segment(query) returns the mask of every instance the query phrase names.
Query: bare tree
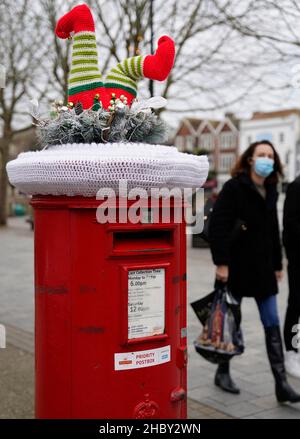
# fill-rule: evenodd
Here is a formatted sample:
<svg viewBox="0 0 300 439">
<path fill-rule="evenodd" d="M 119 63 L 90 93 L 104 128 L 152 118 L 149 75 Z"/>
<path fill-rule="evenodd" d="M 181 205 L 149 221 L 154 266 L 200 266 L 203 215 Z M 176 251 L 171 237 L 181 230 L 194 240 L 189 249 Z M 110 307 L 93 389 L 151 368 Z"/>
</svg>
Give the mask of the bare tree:
<svg viewBox="0 0 300 439">
<path fill-rule="evenodd" d="M 172 74 L 162 86 L 156 85 L 156 90 L 168 99 L 169 103 L 167 111 L 177 113 L 183 113 L 197 111 L 213 111 L 250 105 L 252 101 L 259 105 L 274 97 L 293 92 L 293 67 L 299 63 L 300 51 L 300 4 L 295 0 L 163 0 L 154 0 L 154 21 L 156 37 L 166 32 L 174 38 L 177 50 L 176 61 Z M 132 47 L 131 56 L 137 48 L 145 54 L 149 48 L 149 3 L 142 0 L 115 0 L 108 2 L 101 0 L 90 1 L 98 16 L 99 42 L 103 50 L 103 67 L 128 54 L 128 47 Z"/>
<path fill-rule="evenodd" d="M 176 114 L 227 109 L 234 110 L 243 106 L 249 107 L 252 101 L 256 104 L 269 103 L 277 94 L 282 97 L 282 92 L 294 93 L 293 68 L 298 66 L 297 76 L 300 83 L 300 26 L 300 4 L 295 0 L 154 0 L 154 18 L 155 40 L 165 33 L 173 37 L 176 43 L 176 57 L 174 69 L 168 79 L 162 84 L 155 83 L 155 94 L 160 94 L 168 99 L 167 113 Z M 0 224 L 5 223 L 6 181 L 5 165 L 8 159 L 9 145 L 15 132 L 28 126 L 30 119 L 24 115 L 24 101 L 33 94 L 43 96 L 66 99 L 69 65 L 70 43 L 55 38 L 54 29 L 58 18 L 74 6 L 78 1 L 50 0 L 17 0 L 13 2 L 2 0 L 0 7 L 0 30 L 1 34 L 0 63 L 5 65 L 8 71 L 6 88 L 0 91 L 0 150 L 1 156 L 0 185 Z M 93 10 L 96 24 L 100 63 L 104 75 L 110 67 L 126 57 L 150 53 L 150 2 L 146 0 L 86 0 Z M 149 96 L 149 82 L 142 81 L 140 95 Z"/>
<path fill-rule="evenodd" d="M 231 29 L 223 30 L 226 26 L 226 19 L 216 17 L 216 7 L 213 14 L 211 10 L 212 1 L 208 0 L 163 0 L 155 0 L 154 5 L 154 26 L 156 30 L 155 40 L 165 32 L 173 37 L 176 43 L 177 50 L 175 66 L 172 73 L 164 84 L 155 84 L 156 92 L 176 103 L 173 110 L 186 111 L 180 102 L 186 102 L 186 94 L 194 77 L 197 84 L 197 93 L 216 93 L 216 84 L 204 87 L 205 80 L 198 81 L 198 77 L 201 73 L 201 69 L 217 57 L 223 46 L 227 44 Z M 90 0 L 86 2 L 92 7 L 95 20 L 100 58 L 100 68 L 104 75 L 110 67 L 125 58 L 137 55 L 150 53 L 150 2 L 146 0 Z M 60 88 L 61 96 L 65 96 L 67 88 L 69 45 L 68 41 L 60 41 L 54 37 L 53 42 L 53 47 L 49 49 L 49 56 L 53 61 L 52 66 L 54 86 Z M 57 20 L 65 11 L 65 5 L 59 0 L 43 0 L 41 4 L 48 20 L 49 30 L 53 32 Z M 149 92 L 149 82 L 144 81 L 141 87 L 141 93 L 146 96 Z M 218 109 L 222 105 L 218 94 L 217 102 Z M 213 31 L 215 36 L 215 42 L 209 36 Z M 68 10 L 74 5 L 68 4 Z M 195 96 L 195 89 L 191 93 Z"/>
<path fill-rule="evenodd" d="M 294 0 L 184 0 L 154 0 L 154 19 L 155 41 L 165 32 L 175 39 L 177 52 L 174 69 L 168 79 L 162 84 L 155 83 L 155 94 L 160 94 L 168 99 L 169 103 L 167 110 L 172 113 L 182 113 L 198 111 L 210 111 L 234 108 L 258 96 L 261 104 L 261 95 L 272 96 L 279 90 L 291 89 L 291 72 L 286 66 L 296 62 L 300 55 L 299 32 L 297 24 L 300 18 L 300 5 Z M 96 24 L 101 71 L 105 74 L 110 67 L 126 57 L 150 53 L 150 2 L 146 0 L 87 0 L 93 11 Z M 53 47 L 48 54 L 55 60 L 53 70 L 54 85 L 60 87 L 61 96 L 65 96 L 67 85 L 69 46 L 68 42 L 60 42 L 54 37 Z M 65 10 L 65 3 L 61 4 L 61 0 L 44 0 L 45 10 L 51 24 L 53 36 L 54 23 Z M 149 82 L 143 81 L 140 88 L 140 94 L 146 97 L 149 93 Z M 74 5 L 70 2 L 68 10 Z"/>
<path fill-rule="evenodd" d="M 230 64 L 236 68 L 236 83 L 238 87 L 243 85 L 243 79 L 248 79 L 250 75 L 254 82 L 246 96 L 250 98 L 244 102 L 249 107 L 252 101 L 256 107 L 285 105 L 288 98 L 295 105 L 297 101 L 292 97 L 296 95 L 295 87 L 299 88 L 300 76 L 300 30 L 299 26 L 300 14 L 300 4 L 295 0 L 212 0 L 211 2 L 216 10 L 217 16 L 225 22 L 227 27 L 232 30 L 232 46 L 235 50 L 230 59 Z M 237 107 L 244 104 L 240 100 Z"/>
<path fill-rule="evenodd" d="M 41 8 L 46 32 L 48 36 L 49 48 L 47 55 L 47 62 L 46 67 L 49 73 L 48 80 L 51 91 L 49 98 L 58 97 L 66 102 L 67 98 L 69 65 L 68 61 L 70 54 L 71 45 L 68 40 L 64 41 L 56 37 L 55 32 L 56 23 L 60 17 L 74 7 L 78 2 L 74 1 L 56 0 L 42 0 L 39 2 Z"/>
<path fill-rule="evenodd" d="M 173 37 L 176 43 L 176 57 L 174 69 L 165 83 L 155 85 L 156 91 L 169 100 L 168 111 L 181 112 L 204 110 L 213 110 L 227 107 L 239 101 L 260 84 L 261 78 L 253 73 L 249 67 L 251 63 L 251 55 L 245 49 L 241 32 L 235 30 L 228 12 L 234 1 L 208 0 L 167 0 L 161 1 L 155 0 L 154 5 L 154 25 L 156 32 L 156 40 L 162 33 L 167 33 Z M 108 2 L 104 0 L 90 0 L 97 19 L 98 38 L 102 57 L 101 64 L 104 70 L 109 66 L 126 56 L 133 56 L 141 52 L 146 54 L 150 51 L 149 1 L 141 0 L 112 0 Z M 249 2 L 242 11 L 235 1 L 237 17 L 247 22 L 247 16 L 252 9 L 254 2 Z M 239 77 L 240 87 L 236 87 L 237 77 Z M 144 86 L 143 92 L 147 91 Z"/>
<path fill-rule="evenodd" d="M 6 225 L 7 183 L 6 165 L 9 158 L 9 148 L 14 135 L 19 132 L 29 129 L 31 124 L 27 114 L 24 118 L 25 106 L 33 94 L 43 95 L 47 90 L 41 88 L 41 82 L 37 80 L 37 73 L 45 56 L 44 35 L 39 14 L 36 14 L 32 1 L 26 0 L 18 0 L 13 2 L 2 0 L 0 6 L 0 33 L 1 37 L 0 52 L 0 62 L 5 67 L 7 74 L 5 89 L 0 89 L 0 225 Z"/>
</svg>

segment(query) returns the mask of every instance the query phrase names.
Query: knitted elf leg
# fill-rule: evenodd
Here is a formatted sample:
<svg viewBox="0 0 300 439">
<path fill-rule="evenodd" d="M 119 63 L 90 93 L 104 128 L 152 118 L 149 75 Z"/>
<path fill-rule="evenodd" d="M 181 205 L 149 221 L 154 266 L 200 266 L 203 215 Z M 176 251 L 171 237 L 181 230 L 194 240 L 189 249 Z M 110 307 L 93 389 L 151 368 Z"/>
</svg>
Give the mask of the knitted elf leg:
<svg viewBox="0 0 300 439">
<path fill-rule="evenodd" d="M 130 105 L 131 101 L 137 96 L 137 81 L 140 79 L 145 77 L 150 79 L 162 81 L 166 79 L 170 72 L 174 64 L 175 50 L 174 41 L 165 35 L 158 40 L 158 47 L 154 55 L 142 56 L 138 56 L 126 59 L 110 70 L 106 77 L 105 86 L 110 96 L 113 92 L 117 98 L 122 94 L 127 97 L 128 105 Z M 106 107 L 106 102 L 104 106 Z"/>
<path fill-rule="evenodd" d="M 72 63 L 68 81 L 68 101 L 75 105 L 80 100 L 84 109 L 90 108 L 93 106 L 95 95 L 98 94 L 101 101 L 101 94 L 105 93 L 103 86 L 101 73 L 98 66 L 98 55 L 96 42 L 94 21 L 90 10 L 87 5 L 83 4 L 75 7 L 58 21 L 55 32 L 58 37 L 63 38 L 70 38 L 73 32 Z"/>
</svg>

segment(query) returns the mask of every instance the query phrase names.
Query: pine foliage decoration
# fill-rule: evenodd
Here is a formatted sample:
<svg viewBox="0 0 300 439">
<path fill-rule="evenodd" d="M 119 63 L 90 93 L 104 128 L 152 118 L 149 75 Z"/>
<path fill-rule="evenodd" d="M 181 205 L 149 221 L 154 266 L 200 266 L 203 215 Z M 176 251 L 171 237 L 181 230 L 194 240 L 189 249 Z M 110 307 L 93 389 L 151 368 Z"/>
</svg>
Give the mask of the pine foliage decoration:
<svg viewBox="0 0 300 439">
<path fill-rule="evenodd" d="M 112 112 L 101 107 L 96 110 L 90 109 L 84 110 L 78 102 L 75 107 L 57 106 L 55 116 L 44 119 L 37 119 L 38 135 L 41 147 L 47 147 L 52 145 L 70 143 L 81 143 L 132 142 L 140 142 L 153 144 L 158 143 L 164 143 L 166 139 L 167 131 L 165 123 L 161 120 L 152 112 L 150 108 L 143 109 L 135 108 L 131 108 L 126 105 L 115 106 Z"/>
</svg>

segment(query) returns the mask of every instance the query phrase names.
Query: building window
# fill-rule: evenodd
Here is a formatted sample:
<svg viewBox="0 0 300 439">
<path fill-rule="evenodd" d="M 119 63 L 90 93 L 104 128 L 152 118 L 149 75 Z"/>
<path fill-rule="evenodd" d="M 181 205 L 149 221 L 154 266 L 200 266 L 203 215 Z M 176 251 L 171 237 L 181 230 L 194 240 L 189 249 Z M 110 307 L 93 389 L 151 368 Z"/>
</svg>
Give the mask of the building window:
<svg viewBox="0 0 300 439">
<path fill-rule="evenodd" d="M 211 154 L 208 155 L 209 169 L 214 171 L 215 169 L 215 163 L 214 156 Z"/>
<path fill-rule="evenodd" d="M 186 136 L 186 150 L 190 152 L 193 152 L 194 150 L 195 144 L 195 140 L 194 136 L 190 135 Z"/>
<path fill-rule="evenodd" d="M 234 148 L 234 136 L 232 132 L 224 132 L 220 134 L 220 146 L 223 150 L 224 149 Z"/>
<path fill-rule="evenodd" d="M 279 135 L 279 142 L 282 143 L 284 142 L 285 138 L 284 134 L 282 131 Z"/>
<path fill-rule="evenodd" d="M 290 163 L 290 156 L 291 152 L 292 151 L 288 150 L 285 155 L 285 164 L 288 166 Z"/>
<path fill-rule="evenodd" d="M 235 163 L 236 157 L 234 153 L 224 153 L 219 156 L 219 171 L 225 173 L 229 173 Z"/>
<path fill-rule="evenodd" d="M 214 141 L 213 134 L 209 133 L 204 133 L 206 134 L 201 134 L 200 139 L 200 149 L 204 149 L 209 151 L 213 150 L 214 146 Z"/>
<path fill-rule="evenodd" d="M 183 150 L 184 144 L 184 140 L 183 136 L 177 136 L 175 140 L 175 145 L 179 151 Z"/>
</svg>

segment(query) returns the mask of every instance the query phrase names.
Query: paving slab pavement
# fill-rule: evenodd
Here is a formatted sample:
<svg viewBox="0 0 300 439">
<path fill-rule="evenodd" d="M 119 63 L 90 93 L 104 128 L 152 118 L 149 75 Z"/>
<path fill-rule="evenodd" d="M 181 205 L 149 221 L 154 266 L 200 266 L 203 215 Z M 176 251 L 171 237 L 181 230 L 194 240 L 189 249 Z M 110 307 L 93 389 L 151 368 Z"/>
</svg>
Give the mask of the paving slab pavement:
<svg viewBox="0 0 300 439">
<path fill-rule="evenodd" d="M 189 354 L 188 375 L 189 417 L 208 418 L 220 418 L 228 417 L 248 419 L 261 418 L 277 418 L 300 419 L 300 405 L 278 405 L 274 396 L 274 385 L 267 360 L 264 343 L 264 335 L 254 299 L 244 299 L 242 307 L 244 332 L 246 351 L 241 357 L 232 361 L 232 375 L 241 389 L 241 395 L 229 395 L 216 388 L 213 383 L 215 367 L 201 358 L 194 350 L 193 342 L 200 332 L 200 325 L 191 308 L 188 306 L 188 350 Z M 24 219 L 12 218 L 7 228 L 0 228 L 0 323 L 7 325 L 8 350 L 0 349 L 0 387 L 6 372 L 16 378 L 8 379 L 10 396 L 7 401 L 8 411 L 0 406 L 0 417 L 10 416 L 33 417 L 33 403 L 27 400 L 33 397 L 33 340 L 34 318 L 33 281 L 33 234 Z M 214 269 L 208 249 L 196 249 L 188 248 L 188 303 L 211 292 L 214 278 Z M 278 297 L 279 310 L 283 321 L 287 296 L 287 278 L 281 284 L 281 291 Z M 24 401 L 19 394 L 18 379 L 24 383 Z M 290 379 L 291 384 L 300 392 L 300 380 Z M 22 368 L 22 363 L 16 360 L 26 358 L 28 366 Z M 28 411 L 22 408 L 23 401 Z M 12 407 L 20 405 L 19 410 Z M 6 398 L 2 398 L 3 405 Z"/>
<path fill-rule="evenodd" d="M 1 391 L 0 406 L 0 419 L 21 419 L 34 418 L 34 338 L 32 333 L 6 325 L 7 337 L 7 345 L 5 349 L 0 349 L 0 387 Z M 191 399 L 188 399 L 188 419 L 228 419 L 232 417 L 213 407 L 207 406 Z"/>
</svg>

